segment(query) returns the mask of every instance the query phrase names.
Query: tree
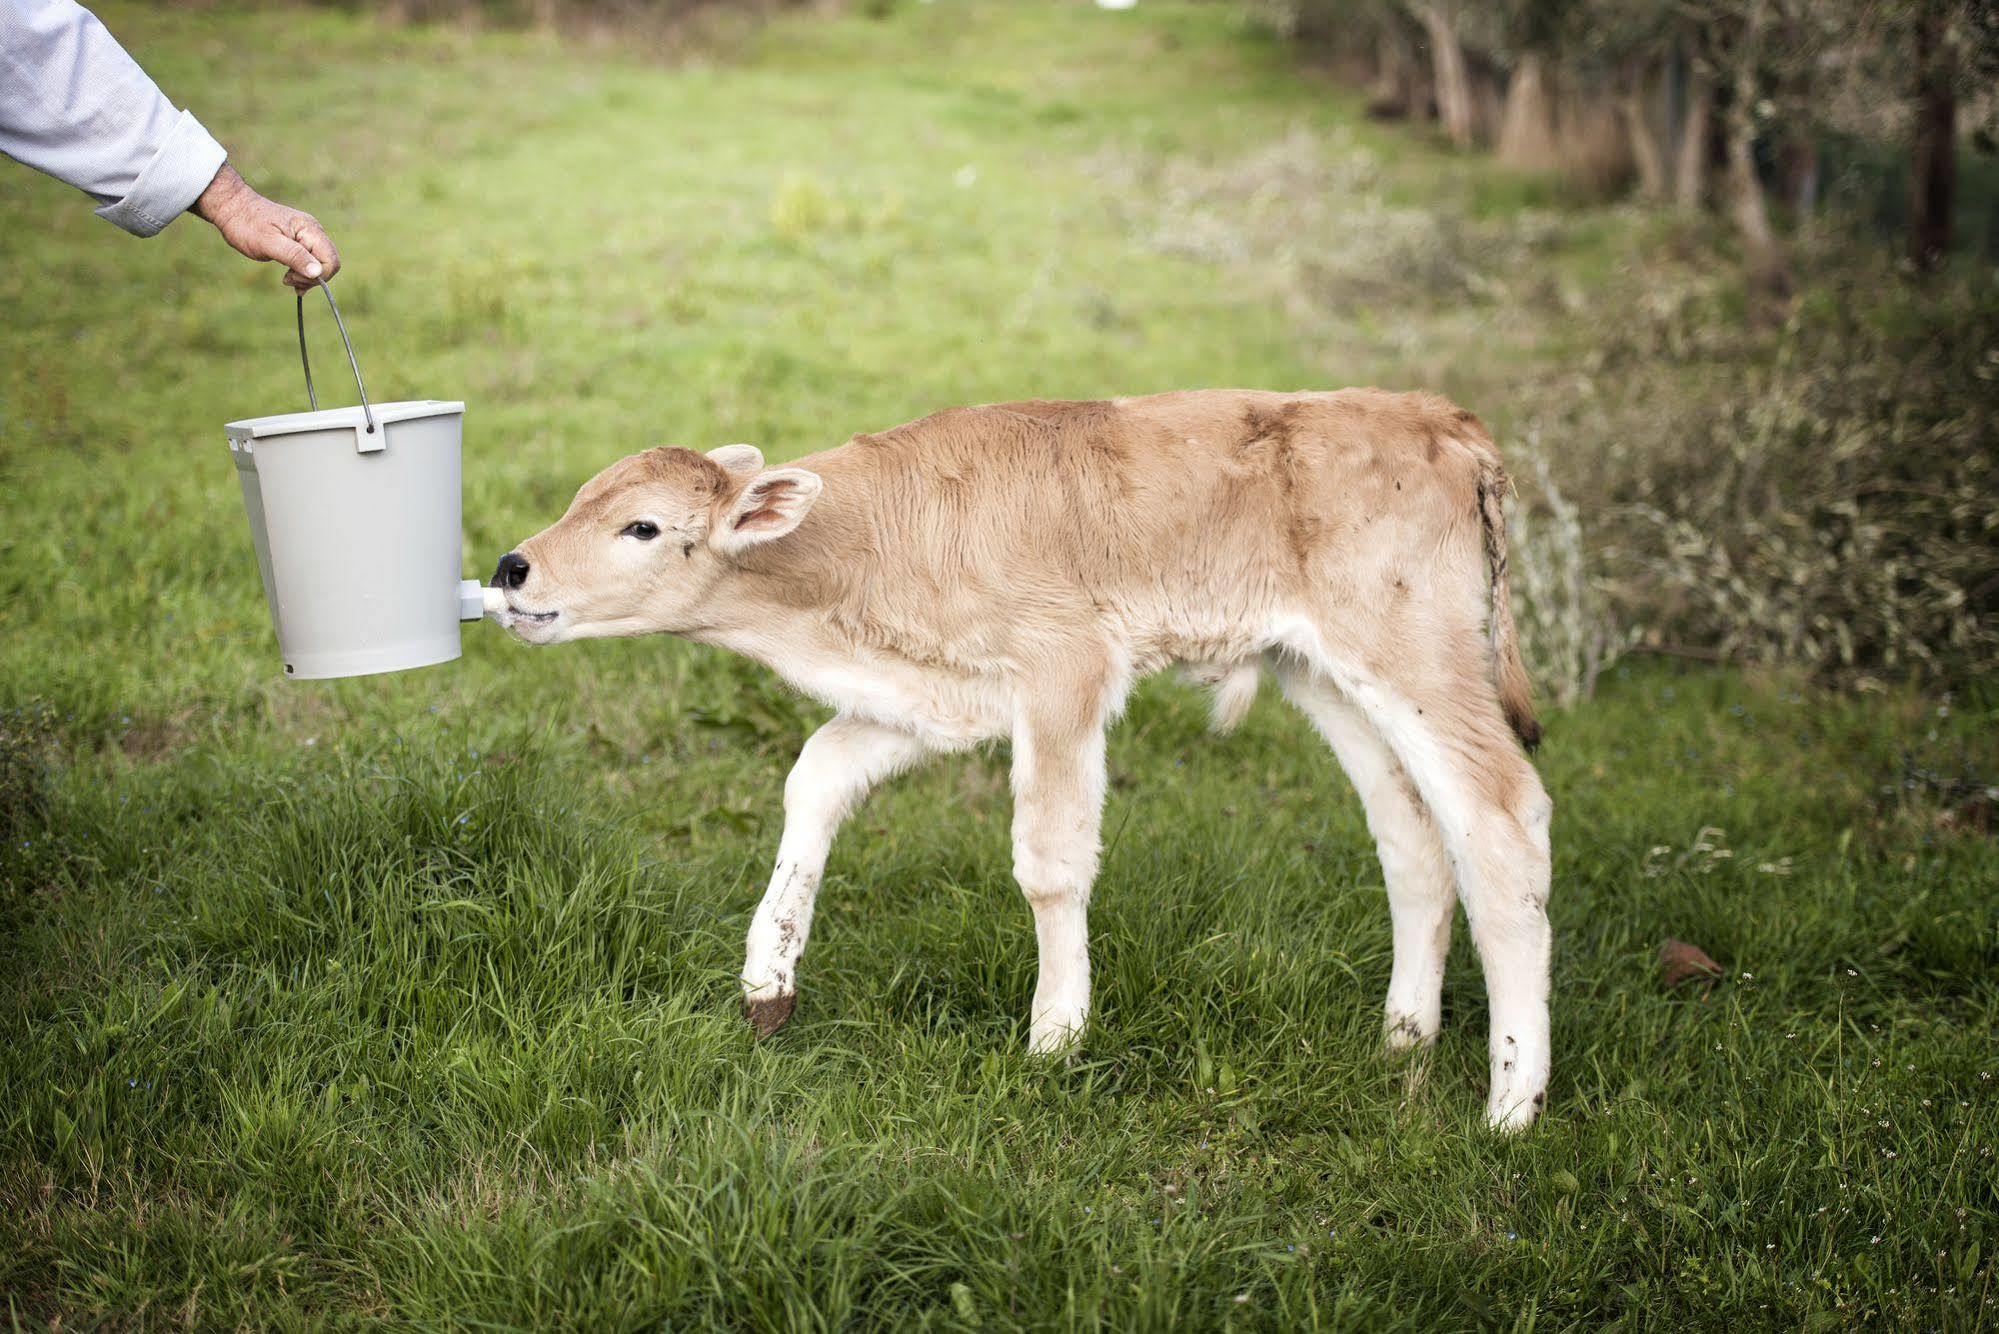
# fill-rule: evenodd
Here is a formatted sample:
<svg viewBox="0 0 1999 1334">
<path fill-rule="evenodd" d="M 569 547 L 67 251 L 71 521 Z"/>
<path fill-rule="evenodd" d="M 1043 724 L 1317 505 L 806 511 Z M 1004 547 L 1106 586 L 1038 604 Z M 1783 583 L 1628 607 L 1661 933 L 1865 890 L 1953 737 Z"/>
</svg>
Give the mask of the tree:
<svg viewBox="0 0 1999 1334">
<path fill-rule="evenodd" d="M 1507 0 L 1503 21 L 1512 55 L 1511 77 L 1507 86 L 1497 148 L 1500 158 L 1511 166 L 1545 171 L 1560 166 L 1562 159 L 1556 108 L 1556 76 L 1561 68 L 1565 31 L 1575 0 Z"/>
<path fill-rule="evenodd" d="M 1957 102 L 1954 53 L 1948 23 L 1950 5 L 1944 0 L 1918 0 L 1914 22 L 1914 101 L 1909 246 L 1910 259 L 1920 270 L 1934 267 L 1951 248 L 1956 179 Z"/>
<path fill-rule="evenodd" d="M 1497 148 L 1500 159 L 1511 166 L 1533 170 L 1550 170 L 1560 165 L 1561 157 L 1556 123 L 1552 71 L 1554 63 L 1544 51 L 1530 48 L 1519 55 L 1508 84 Z"/>
<path fill-rule="evenodd" d="M 1834 41 L 1850 53 L 1855 75 L 1884 90 L 1884 97 L 1906 97 L 1909 129 L 1908 256 L 1919 271 L 1937 267 L 1952 247 L 1962 115 L 1968 107 L 1984 109 L 1985 117 L 1972 136 L 1990 149 L 1995 126 L 1999 126 L 1999 103 L 1989 93 L 1999 78 L 1999 0 L 1844 0 L 1830 9 L 1838 16 Z"/>
<path fill-rule="evenodd" d="M 1683 51 L 1677 55 L 1682 70 L 1681 103 L 1675 160 L 1673 198 L 1676 207 L 1688 213 L 1704 206 L 1708 192 L 1708 166 L 1711 155 L 1711 113 L 1713 102 L 1712 72 L 1703 56 L 1687 57 Z"/>
<path fill-rule="evenodd" d="M 1635 172 L 1641 195 L 1660 200 L 1670 196 L 1676 174 L 1674 72 L 1678 60 L 1676 7 L 1660 0 L 1506 0 L 1510 32 L 1520 53 L 1515 70 L 1520 96 L 1509 100 L 1521 126 L 1531 127 L 1546 117 L 1561 145 L 1560 155 L 1571 170 L 1592 172 L 1601 184 L 1620 181 Z M 1543 94 L 1533 85 L 1545 82 L 1554 92 Z M 1534 103 L 1546 99 L 1546 112 L 1538 111 Z"/>
<path fill-rule="evenodd" d="M 1410 10 L 1423 27 L 1429 42 L 1434 71 L 1433 78 L 1438 117 L 1446 136 L 1456 148 L 1469 148 L 1475 143 L 1477 126 L 1477 107 L 1469 65 L 1458 28 L 1460 16 L 1451 0 L 1419 0 Z"/>
<path fill-rule="evenodd" d="M 1772 85 L 1771 68 L 1778 53 L 1770 49 L 1777 26 L 1792 16 L 1784 5 L 1803 7 L 1811 0 L 1682 0 L 1698 62 L 1716 71 L 1715 93 L 1720 110 L 1723 151 L 1722 201 L 1742 243 L 1746 267 L 1753 285 L 1771 295 L 1788 296 L 1792 288 L 1789 256 L 1772 223 L 1757 162 L 1759 121 L 1767 107 L 1766 92 Z M 1789 50 L 1782 55 L 1795 62 L 1801 53 Z"/>
<path fill-rule="evenodd" d="M 1369 114 L 1379 118 L 1427 120 L 1437 114 L 1429 63 L 1421 54 L 1421 31 L 1398 5 L 1372 4 L 1359 7 L 1374 30 L 1372 49 L 1375 74 L 1368 102 Z"/>
</svg>

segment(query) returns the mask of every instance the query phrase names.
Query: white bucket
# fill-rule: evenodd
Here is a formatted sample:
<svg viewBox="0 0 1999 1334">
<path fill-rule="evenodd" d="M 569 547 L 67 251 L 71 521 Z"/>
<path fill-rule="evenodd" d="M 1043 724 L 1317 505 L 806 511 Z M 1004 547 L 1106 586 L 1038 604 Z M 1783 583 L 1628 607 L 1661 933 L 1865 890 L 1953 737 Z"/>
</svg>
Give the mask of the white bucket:
<svg viewBox="0 0 1999 1334">
<path fill-rule="evenodd" d="M 403 670 L 454 660 L 460 656 L 459 622 L 483 615 L 482 588 L 461 578 L 461 434 L 463 403 L 428 400 L 369 405 L 355 364 L 361 406 L 317 410 L 308 363 L 305 377 L 314 411 L 245 419 L 225 426 L 287 677 L 321 679 Z M 302 295 L 299 338 L 304 357 Z"/>
</svg>

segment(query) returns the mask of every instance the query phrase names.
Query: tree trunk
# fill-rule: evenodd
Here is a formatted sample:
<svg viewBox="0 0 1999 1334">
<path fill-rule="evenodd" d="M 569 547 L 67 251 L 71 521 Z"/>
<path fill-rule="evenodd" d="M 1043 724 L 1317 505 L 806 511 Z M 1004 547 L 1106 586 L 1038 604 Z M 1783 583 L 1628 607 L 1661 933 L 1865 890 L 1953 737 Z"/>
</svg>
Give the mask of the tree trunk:
<svg viewBox="0 0 1999 1334">
<path fill-rule="evenodd" d="M 1795 55 L 1783 61 L 1784 73 L 1779 76 L 1774 94 L 1780 131 L 1776 151 L 1776 192 L 1790 212 L 1794 227 L 1807 223 L 1815 208 L 1819 189 L 1820 159 L 1815 112 L 1821 107 L 1812 61 L 1805 57 L 1812 49 L 1813 35 L 1805 22 L 1806 7 L 1780 1 L 1777 8 L 1784 16 L 1774 35 L 1777 51 Z"/>
<path fill-rule="evenodd" d="M 1751 283 L 1774 295 L 1787 296 L 1791 289 L 1788 261 L 1771 225 L 1755 158 L 1755 111 L 1758 101 L 1758 73 L 1768 13 L 1767 0 L 1752 0 L 1746 29 L 1732 54 L 1733 74 L 1726 120 L 1725 165 L 1729 210 L 1743 243 Z"/>
<path fill-rule="evenodd" d="M 1395 119 L 1406 115 L 1399 64 L 1392 37 L 1385 33 L 1377 37 L 1374 47 L 1374 77 L 1368 92 L 1366 104 L 1367 113 L 1372 117 L 1380 119 Z"/>
<path fill-rule="evenodd" d="M 1530 170 L 1550 170 L 1560 164 L 1553 105 L 1543 55 L 1531 51 L 1523 54 L 1508 86 L 1497 149 L 1500 160 L 1507 165 Z"/>
<path fill-rule="evenodd" d="M 1426 119 L 1429 114 L 1429 96 L 1407 41 L 1398 31 L 1383 31 L 1376 43 L 1376 77 L 1369 94 L 1366 110 L 1370 117 L 1383 120 Z"/>
<path fill-rule="evenodd" d="M 1674 179 L 1674 197 L 1677 207 L 1689 212 L 1697 210 L 1705 203 L 1708 191 L 1707 170 L 1709 159 L 1712 91 L 1704 72 L 1697 68 L 1689 71 L 1686 83 L 1686 109 L 1681 123 Z"/>
<path fill-rule="evenodd" d="M 1451 19 L 1440 6 L 1425 4 L 1418 11 L 1430 42 L 1438 116 L 1448 139 L 1457 148 L 1468 148 L 1474 145 L 1476 109 L 1464 52 Z"/>
<path fill-rule="evenodd" d="M 1632 160 L 1637 173 L 1639 192 L 1642 198 L 1655 201 L 1665 199 L 1669 193 L 1666 161 L 1654 129 L 1647 101 L 1647 80 L 1643 68 L 1634 64 L 1627 67 L 1624 77 L 1625 91 L 1618 96 L 1617 109 L 1628 138 Z"/>
<path fill-rule="evenodd" d="M 1790 288 L 1788 265 L 1782 247 L 1771 226 L 1762 186 L 1755 165 L 1753 107 L 1730 105 L 1726 149 L 1726 174 L 1730 213 L 1743 242 L 1746 262 L 1752 280 L 1776 295 L 1786 295 Z"/>
<path fill-rule="evenodd" d="M 1495 142 L 1504 110 L 1506 86 L 1503 72 L 1489 61 L 1473 59 L 1467 61 L 1469 71 L 1469 83 L 1472 95 L 1474 136 L 1480 144 L 1489 145 Z"/>
<path fill-rule="evenodd" d="M 1592 195 L 1607 196 L 1626 188 L 1633 172 L 1630 145 L 1615 99 L 1593 89 L 1584 91 L 1568 88 L 1559 97 L 1556 118 L 1563 173 L 1570 182 Z"/>
<path fill-rule="evenodd" d="M 1951 249 L 1956 173 L 1954 62 L 1946 31 L 1945 5 L 1938 0 L 1930 0 L 1919 15 L 1916 37 L 1916 85 L 1911 194 L 1910 258 L 1919 269 L 1933 269 Z"/>
</svg>

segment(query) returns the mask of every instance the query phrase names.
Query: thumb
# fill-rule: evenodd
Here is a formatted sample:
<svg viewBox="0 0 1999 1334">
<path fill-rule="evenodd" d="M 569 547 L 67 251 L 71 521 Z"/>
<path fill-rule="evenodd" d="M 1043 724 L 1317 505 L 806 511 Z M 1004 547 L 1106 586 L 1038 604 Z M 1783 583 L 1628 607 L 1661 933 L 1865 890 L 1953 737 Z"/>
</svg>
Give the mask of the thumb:
<svg viewBox="0 0 1999 1334">
<path fill-rule="evenodd" d="M 284 264 L 293 272 L 309 279 L 317 279 L 323 270 L 320 262 L 305 245 L 294 239 L 280 235 L 272 238 L 269 248 L 268 258 Z"/>
</svg>

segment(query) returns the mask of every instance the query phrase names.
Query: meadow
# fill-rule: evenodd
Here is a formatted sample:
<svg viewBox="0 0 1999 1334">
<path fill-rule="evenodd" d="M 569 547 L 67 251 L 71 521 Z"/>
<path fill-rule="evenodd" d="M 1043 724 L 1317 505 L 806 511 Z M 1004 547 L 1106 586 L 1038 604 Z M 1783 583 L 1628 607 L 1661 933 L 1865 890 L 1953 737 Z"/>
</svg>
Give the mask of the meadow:
<svg viewBox="0 0 1999 1334">
<path fill-rule="evenodd" d="M 795 1018 L 758 1043 L 737 1006 L 741 941 L 776 847 L 784 770 L 824 711 L 745 662 L 661 638 L 532 650 L 470 625 L 461 662 L 397 676 L 292 684 L 281 677 L 221 423 L 302 406 L 289 293 L 188 220 L 141 244 L 103 224 L 65 187 L 0 165 L 0 1023 L 0 1311 L 13 1326 L 641 1328 L 1987 1328 L 1998 1318 L 1999 846 L 1992 835 L 1999 701 L 1989 687 L 1834 691 L 1801 675 L 1631 654 L 1548 721 L 1539 762 L 1555 801 L 1555 1079 L 1542 1121 L 1510 1140 L 1483 1130 L 1484 990 L 1461 924 L 1426 1080 L 1379 1053 L 1389 916 L 1362 812 L 1331 759 L 1269 688 L 1239 734 L 1209 737 L 1203 697 L 1172 681 L 1145 687 L 1112 737 L 1103 865 L 1092 909 L 1097 1007 L 1083 1053 L 1053 1066 L 1025 1055 L 1034 933 L 1009 871 L 1005 750 L 944 761 L 880 791 L 835 845 Z M 1360 103 L 1222 5 L 892 4 L 786 18 L 669 61 L 615 41 L 388 25 L 331 10 L 158 9 L 115 0 L 101 15 L 264 192 L 318 213 L 342 247 L 341 300 L 374 396 L 466 399 L 466 572 L 548 522 L 599 465 L 649 444 L 755 442 L 781 460 L 954 403 L 1215 385 L 1431 387 L 1478 410 L 1508 450 L 1583 451 L 1534 416 L 1557 394 L 1619 394 L 1578 313 L 1640 309 L 1634 275 L 1670 248 L 1671 226 L 1641 210 L 1588 206 L 1361 114 Z M 1656 957 L 1669 938 L 1699 944 L 1725 975 L 1668 989 Z M 337 340 L 315 322 L 322 388 L 337 381 Z"/>
</svg>

